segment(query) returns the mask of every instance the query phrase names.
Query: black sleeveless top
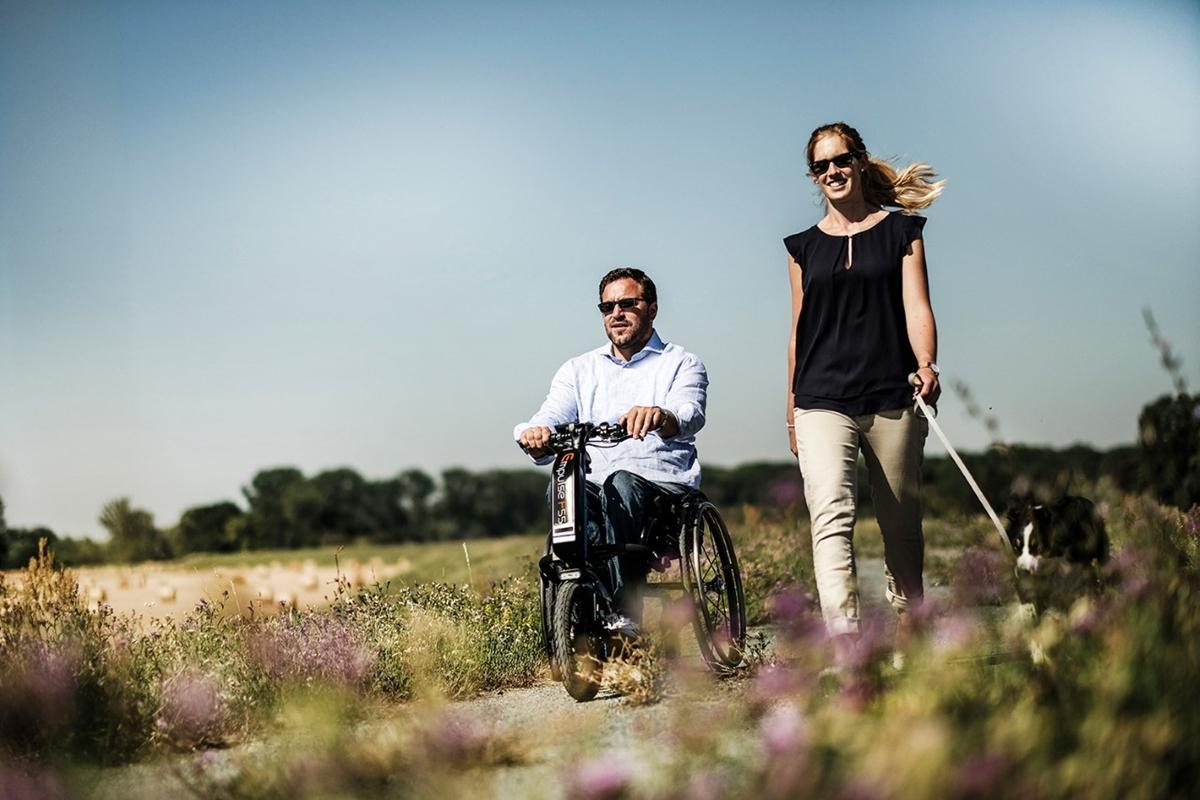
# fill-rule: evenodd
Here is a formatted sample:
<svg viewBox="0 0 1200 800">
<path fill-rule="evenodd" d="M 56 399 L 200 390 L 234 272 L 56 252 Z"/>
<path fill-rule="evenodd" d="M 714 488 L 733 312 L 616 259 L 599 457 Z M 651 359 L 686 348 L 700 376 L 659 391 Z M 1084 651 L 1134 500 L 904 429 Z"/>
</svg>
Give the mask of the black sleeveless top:
<svg viewBox="0 0 1200 800">
<path fill-rule="evenodd" d="M 907 333 L 902 292 L 902 261 L 911 242 L 921 238 L 926 218 L 891 212 L 874 226 L 853 236 L 852 267 L 845 268 L 850 237 L 829 235 L 815 226 L 784 239 L 785 247 L 801 268 L 804 297 L 797 327 L 793 388 L 796 408 L 833 410 L 852 416 L 902 408 L 912 403 L 912 389 L 906 377 L 918 368 Z"/>
</svg>

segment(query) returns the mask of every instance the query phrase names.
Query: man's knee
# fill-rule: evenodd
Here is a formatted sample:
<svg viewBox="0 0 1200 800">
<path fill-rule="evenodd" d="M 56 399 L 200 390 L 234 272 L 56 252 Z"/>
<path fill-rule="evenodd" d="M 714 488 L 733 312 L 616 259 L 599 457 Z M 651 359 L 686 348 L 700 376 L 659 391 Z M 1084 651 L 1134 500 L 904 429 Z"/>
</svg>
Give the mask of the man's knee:
<svg viewBox="0 0 1200 800">
<path fill-rule="evenodd" d="M 636 474 L 626 470 L 617 470 L 609 475 L 605 481 L 605 488 L 615 490 L 624 494 L 634 488 L 640 479 Z"/>
</svg>

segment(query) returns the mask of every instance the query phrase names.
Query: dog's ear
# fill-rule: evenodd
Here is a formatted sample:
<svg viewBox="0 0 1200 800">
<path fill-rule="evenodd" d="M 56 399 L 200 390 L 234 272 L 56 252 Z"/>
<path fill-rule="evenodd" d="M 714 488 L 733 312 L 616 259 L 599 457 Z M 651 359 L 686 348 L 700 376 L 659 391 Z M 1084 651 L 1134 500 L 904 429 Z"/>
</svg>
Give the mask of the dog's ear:
<svg viewBox="0 0 1200 800">
<path fill-rule="evenodd" d="M 1037 505 L 1030 508 L 1030 519 L 1034 527 L 1033 535 L 1043 547 L 1049 547 L 1054 521 L 1054 512 L 1044 505 Z"/>
<path fill-rule="evenodd" d="M 1023 548 L 1023 530 L 1028 521 L 1029 513 L 1029 506 L 1013 498 L 1005 510 L 1005 531 L 1013 551 L 1019 553 Z"/>
<path fill-rule="evenodd" d="M 1010 529 L 1011 536 L 1013 526 L 1018 526 L 1022 523 L 1026 516 L 1028 505 L 1022 498 L 1014 494 L 1009 496 L 1005 512 L 1006 527 Z"/>
</svg>

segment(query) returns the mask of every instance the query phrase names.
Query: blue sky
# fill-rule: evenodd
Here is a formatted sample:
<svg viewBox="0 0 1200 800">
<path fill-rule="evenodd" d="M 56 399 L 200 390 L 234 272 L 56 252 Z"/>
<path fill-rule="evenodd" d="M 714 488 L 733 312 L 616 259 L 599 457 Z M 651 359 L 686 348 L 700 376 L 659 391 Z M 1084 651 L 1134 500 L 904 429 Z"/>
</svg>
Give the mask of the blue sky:
<svg viewBox="0 0 1200 800">
<path fill-rule="evenodd" d="M 1009 441 L 1058 445 L 1131 443 L 1140 406 L 1171 388 L 1141 321 L 1147 305 L 1182 356 L 1192 390 L 1200 389 L 1200 146 L 1200 11 L 1193 2 L 748 4 L 280 3 L 261 2 L 75 3 L 0 1 L 0 492 L 10 525 L 46 524 L 63 534 L 100 535 L 96 517 L 105 501 L 126 494 L 169 526 L 186 507 L 232 497 L 262 467 L 289 463 L 310 472 L 344 464 L 377 478 L 408 468 L 523 466 L 510 427 L 532 414 L 562 359 L 603 342 L 594 296 L 598 276 L 616 264 L 643 266 L 660 284 L 659 332 L 703 357 L 712 382 L 701 460 L 716 464 L 788 457 L 783 425 L 788 304 L 783 236 L 813 224 L 822 213 L 804 173 L 802 148 L 812 127 L 840 118 L 858 127 L 875 155 L 930 162 L 949 182 L 925 229 L 944 376 L 966 382 Z M 948 396 L 941 417 L 951 439 L 967 450 L 987 444 L 985 429 Z"/>
</svg>

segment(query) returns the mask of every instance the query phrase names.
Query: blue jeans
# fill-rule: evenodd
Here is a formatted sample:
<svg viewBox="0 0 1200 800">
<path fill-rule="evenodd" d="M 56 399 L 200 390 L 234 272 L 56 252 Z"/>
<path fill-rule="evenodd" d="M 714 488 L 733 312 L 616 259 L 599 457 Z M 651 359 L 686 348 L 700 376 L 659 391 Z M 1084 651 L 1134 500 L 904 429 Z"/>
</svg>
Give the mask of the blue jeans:
<svg viewBox="0 0 1200 800">
<path fill-rule="evenodd" d="M 643 539 L 645 531 L 644 520 L 647 507 L 655 498 L 665 496 L 680 496 L 692 490 L 687 484 L 651 481 L 628 471 L 620 470 L 613 473 L 601 484 L 586 482 L 588 515 L 587 532 L 589 542 L 593 544 L 647 544 Z M 596 567 L 602 586 L 617 609 L 636 620 L 640 617 L 640 597 L 637 591 L 629 591 L 633 583 L 639 583 L 644 575 L 631 575 L 622 558 L 614 556 Z"/>
</svg>

